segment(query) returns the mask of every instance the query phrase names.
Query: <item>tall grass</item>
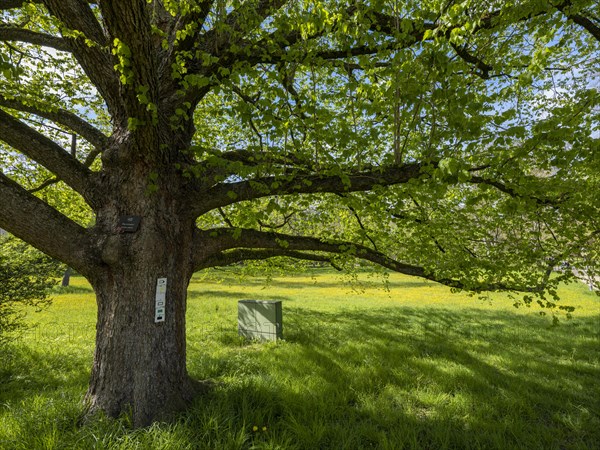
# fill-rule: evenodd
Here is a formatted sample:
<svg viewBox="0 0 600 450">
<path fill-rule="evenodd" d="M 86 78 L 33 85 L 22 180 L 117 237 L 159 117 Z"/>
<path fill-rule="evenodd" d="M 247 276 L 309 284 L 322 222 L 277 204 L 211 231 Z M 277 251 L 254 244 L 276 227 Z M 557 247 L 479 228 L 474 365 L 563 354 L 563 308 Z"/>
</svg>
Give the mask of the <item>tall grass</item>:
<svg viewBox="0 0 600 450">
<path fill-rule="evenodd" d="M 391 274 L 388 291 L 377 288 L 378 281 L 362 277 L 362 288 L 356 289 L 329 272 L 276 278 L 268 284 L 258 279 L 238 279 L 229 271 L 220 280 L 207 276 L 197 276 L 190 285 L 188 315 L 188 368 L 193 377 L 219 381 L 214 389 L 171 423 L 158 423 L 147 429 L 131 430 L 127 418 L 80 423 L 81 399 L 85 392 L 93 350 L 95 307 L 93 293 L 83 279 L 75 278 L 73 287 L 57 296 L 51 308 L 30 318 L 37 325 L 18 345 L 4 350 L 0 367 L 0 449 L 245 449 L 316 449 L 403 448 L 594 449 L 600 441 L 600 299 L 580 284 L 561 287 L 561 302 L 578 307 L 573 318 L 554 326 L 549 315 L 543 316 L 540 308 L 513 308 L 511 299 L 495 294 L 484 300 L 450 292 L 442 286 Z M 236 333 L 237 299 L 283 299 L 285 341 L 261 344 L 241 340 Z"/>
</svg>

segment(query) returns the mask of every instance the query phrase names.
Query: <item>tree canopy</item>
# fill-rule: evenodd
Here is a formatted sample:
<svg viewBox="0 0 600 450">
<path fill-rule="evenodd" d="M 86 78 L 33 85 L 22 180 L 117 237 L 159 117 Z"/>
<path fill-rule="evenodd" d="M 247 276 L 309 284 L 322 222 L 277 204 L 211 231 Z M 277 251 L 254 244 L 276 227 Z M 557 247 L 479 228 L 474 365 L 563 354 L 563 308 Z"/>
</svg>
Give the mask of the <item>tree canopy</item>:
<svg viewBox="0 0 600 450">
<path fill-rule="evenodd" d="M 502 289 L 545 293 L 570 272 L 550 278 L 552 268 L 564 261 L 596 272 L 600 210 L 599 94 L 600 6 L 595 0 L 371 0 L 200 0 L 172 1 L 0 0 L 0 165 L 0 226 L 86 275 L 100 297 L 112 298 L 117 308 L 129 303 L 117 295 L 126 280 L 146 278 L 139 290 L 150 297 L 157 275 L 181 273 L 185 287 L 193 270 L 281 256 L 329 263 L 344 268 L 359 258 L 384 268 L 471 290 Z M 141 229 L 131 235 L 117 226 L 122 215 L 141 216 Z M 73 216 L 72 202 L 85 205 Z M 99 327 L 107 326 L 100 306 Z"/>
</svg>

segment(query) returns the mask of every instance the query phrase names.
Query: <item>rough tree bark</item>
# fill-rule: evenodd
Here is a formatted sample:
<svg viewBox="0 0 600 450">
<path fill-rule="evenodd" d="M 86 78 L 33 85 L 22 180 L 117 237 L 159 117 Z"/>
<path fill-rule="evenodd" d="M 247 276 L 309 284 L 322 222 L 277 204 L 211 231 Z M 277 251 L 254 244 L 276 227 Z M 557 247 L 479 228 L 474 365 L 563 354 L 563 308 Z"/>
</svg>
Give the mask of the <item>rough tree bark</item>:
<svg viewBox="0 0 600 450">
<path fill-rule="evenodd" d="M 134 426 L 142 426 L 183 408 L 194 395 L 193 384 L 186 372 L 185 317 L 187 288 L 191 274 L 189 261 L 191 244 L 188 231 L 174 236 L 171 218 L 149 220 L 145 214 L 144 231 L 140 230 L 140 235 L 116 234 L 109 237 L 111 249 L 105 251 L 104 256 L 110 265 L 102 275 L 91 279 L 97 297 L 98 311 L 95 355 L 87 398 L 91 412 L 100 410 L 114 417 L 130 409 Z M 167 278 L 166 310 L 164 322 L 155 323 L 155 296 L 158 278 Z"/>
<path fill-rule="evenodd" d="M 98 312 L 95 354 L 87 400 L 90 412 L 103 411 L 112 417 L 130 410 L 134 426 L 143 426 L 183 408 L 193 397 L 198 386 L 188 377 L 186 366 L 185 320 L 187 287 L 193 271 L 192 256 L 195 221 L 182 193 L 184 188 L 178 180 L 168 159 L 172 146 L 159 152 L 160 142 L 147 139 L 141 144 L 129 140 L 104 152 L 103 161 L 107 170 L 101 183 L 105 191 L 112 192 L 111 199 L 103 203 L 96 211 L 97 219 L 92 232 L 103 265 L 88 276 L 97 297 Z M 166 308 L 165 321 L 155 323 L 155 298 L 158 278 L 167 278 Z M 127 232 L 118 224 L 122 215 L 134 215 L 142 218 L 136 232 Z M 165 132 L 174 142 L 180 142 L 186 138 Z M 148 146 L 154 147 L 155 151 L 148 151 Z"/>
</svg>

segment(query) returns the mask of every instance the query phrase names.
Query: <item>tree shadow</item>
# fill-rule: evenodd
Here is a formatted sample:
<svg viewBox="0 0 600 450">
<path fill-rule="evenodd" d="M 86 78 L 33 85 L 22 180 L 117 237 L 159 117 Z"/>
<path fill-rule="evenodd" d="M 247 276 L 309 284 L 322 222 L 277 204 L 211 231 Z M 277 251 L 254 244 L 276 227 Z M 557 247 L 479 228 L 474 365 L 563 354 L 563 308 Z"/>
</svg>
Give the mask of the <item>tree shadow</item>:
<svg viewBox="0 0 600 450">
<path fill-rule="evenodd" d="M 187 296 L 188 300 L 200 299 L 204 299 L 208 297 L 213 297 L 231 299 L 243 299 L 247 297 L 247 293 L 239 291 L 231 292 L 216 290 L 206 290 L 188 290 Z"/>
<path fill-rule="evenodd" d="M 16 405 L 25 400 L 40 395 L 47 395 L 52 396 L 63 391 L 75 389 L 84 392 L 89 381 L 91 362 L 91 358 L 89 354 L 72 352 L 66 353 L 60 349 L 39 351 L 26 346 L 12 346 L 2 349 L 2 363 L 0 367 L 0 410 Z"/>
<path fill-rule="evenodd" d="M 238 291 L 230 292 L 215 290 L 190 290 L 188 293 L 188 300 L 204 299 L 211 297 L 222 299 L 247 300 L 261 300 L 265 301 L 274 300 L 279 300 L 294 301 L 290 297 L 270 294 L 266 291 L 263 293 L 255 293 L 257 292 L 250 293 Z"/>
<path fill-rule="evenodd" d="M 464 308 L 459 311 L 442 308 L 395 307 L 343 312 L 319 312 L 288 304 L 284 318 L 284 343 L 262 345 L 240 341 L 232 330 L 215 340 L 229 353 L 199 351 L 191 371 L 203 378 L 217 378 L 225 381 L 198 401 L 183 417 L 191 435 L 198 422 L 219 418 L 232 430 L 242 429 L 250 424 L 267 424 L 273 440 L 279 434 L 311 448 L 501 448 L 591 448 L 600 441 L 600 331 L 597 317 L 578 318 L 555 327 L 541 317 Z M 0 369 L 0 410 L 45 393 L 51 396 L 66 389 L 84 394 L 89 378 L 90 356 L 87 352 L 41 351 L 24 346 L 11 348 L 2 354 Z"/>
<path fill-rule="evenodd" d="M 385 308 L 359 312 L 330 313 L 287 307 L 284 322 L 285 343 L 278 349 L 260 352 L 260 358 L 242 362 L 250 381 L 233 386 L 224 393 L 236 415 L 243 419 L 273 423 L 280 429 L 299 434 L 305 428 L 304 438 L 314 438 L 314 448 L 344 448 L 343 440 L 352 436 L 350 447 L 383 447 L 388 435 L 390 448 L 498 448 L 499 442 L 514 448 L 585 448 L 600 441 L 600 363 L 600 331 L 597 318 L 579 318 L 554 327 L 540 317 L 473 309 L 413 308 L 407 307 Z M 224 374 L 240 369 L 226 365 L 221 367 Z M 305 380 L 305 388 L 298 388 L 299 380 Z M 311 421 L 311 415 L 317 417 L 321 424 Z"/>
<path fill-rule="evenodd" d="M 60 286 L 55 286 L 52 290 L 53 294 L 61 295 L 66 294 L 87 294 L 94 293 L 93 289 L 89 286 L 76 286 L 72 285 L 68 286 L 62 286 L 58 285 Z"/>
</svg>

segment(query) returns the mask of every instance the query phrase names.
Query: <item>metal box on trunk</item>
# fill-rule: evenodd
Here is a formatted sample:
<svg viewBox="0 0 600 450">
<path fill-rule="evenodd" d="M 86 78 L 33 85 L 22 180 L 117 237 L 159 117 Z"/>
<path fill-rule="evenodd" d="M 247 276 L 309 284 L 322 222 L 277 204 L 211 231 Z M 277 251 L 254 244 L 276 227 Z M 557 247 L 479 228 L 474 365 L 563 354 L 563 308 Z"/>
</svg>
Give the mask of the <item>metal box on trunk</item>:
<svg viewBox="0 0 600 450">
<path fill-rule="evenodd" d="M 267 340 L 274 341 L 278 339 L 282 339 L 282 301 L 239 300 L 238 303 L 238 329 L 239 335 L 248 338 L 266 341 Z"/>
</svg>

